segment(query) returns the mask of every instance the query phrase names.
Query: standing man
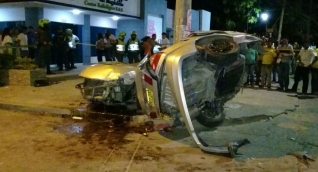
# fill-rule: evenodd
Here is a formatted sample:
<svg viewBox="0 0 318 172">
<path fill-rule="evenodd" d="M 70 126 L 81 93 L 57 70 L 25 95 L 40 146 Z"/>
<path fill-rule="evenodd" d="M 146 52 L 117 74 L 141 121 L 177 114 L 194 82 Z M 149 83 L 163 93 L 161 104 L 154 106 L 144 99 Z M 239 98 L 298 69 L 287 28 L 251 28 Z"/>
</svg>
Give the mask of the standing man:
<svg viewBox="0 0 318 172">
<path fill-rule="evenodd" d="M 312 60 L 310 67 L 311 66 L 312 81 L 311 79 L 311 90 L 312 88 L 311 93 L 317 95 L 318 95 L 318 59 L 316 55 Z M 318 53 L 318 49 L 316 49 L 316 54 Z"/>
<path fill-rule="evenodd" d="M 298 84 L 301 77 L 303 80 L 302 93 L 305 94 L 307 93 L 309 80 L 310 65 L 312 60 L 313 59 L 317 56 L 316 52 L 313 49 L 309 48 L 309 42 L 305 42 L 307 43 L 304 43 L 304 48 L 300 50 L 299 54 L 297 57 L 297 61 L 299 65 L 297 67 L 295 72 L 294 83 L 292 90 L 293 92 L 297 92 Z"/>
<path fill-rule="evenodd" d="M 27 57 L 29 54 L 28 43 L 28 39 L 27 34 L 28 28 L 25 26 L 22 27 L 22 32 L 19 34 L 17 38 L 18 38 L 19 41 L 20 39 L 20 47 L 21 45 L 20 52 L 20 56 L 23 57 Z"/>
<path fill-rule="evenodd" d="M 50 70 L 51 54 L 51 46 L 50 48 L 51 42 L 51 36 L 49 30 L 49 25 L 50 21 L 46 19 L 40 19 L 38 23 L 39 25 L 39 29 L 36 36 L 37 39 L 38 49 L 39 52 L 37 62 L 38 67 L 42 68 L 46 68 L 47 72 L 48 75 L 53 74 L 55 74 Z"/>
<path fill-rule="evenodd" d="M 149 40 L 152 47 L 152 54 L 157 53 L 155 52 L 154 51 L 155 46 L 162 46 L 156 41 L 157 37 L 156 39 L 156 34 L 152 34 L 152 36 L 150 40 Z M 158 49 L 155 50 L 160 51 Z"/>
<path fill-rule="evenodd" d="M 263 54 L 259 53 L 258 52 L 258 57 L 256 61 L 255 71 L 256 77 L 255 85 L 256 83 L 256 85 L 260 85 L 261 81 L 261 72 L 262 60 Z M 263 48 L 265 49 L 267 47 L 266 42 L 262 41 L 261 44 L 261 46 L 265 47 Z"/>
<path fill-rule="evenodd" d="M 27 35 L 28 41 L 28 45 L 31 46 L 27 49 L 29 49 L 29 57 L 32 59 L 36 58 L 35 57 L 35 33 L 32 26 L 29 26 L 28 29 Z"/>
<path fill-rule="evenodd" d="M 265 78 L 267 78 L 266 84 L 267 82 L 267 89 L 270 90 L 271 88 L 271 76 L 272 68 L 274 61 L 275 58 L 277 54 L 274 48 L 272 48 L 272 43 L 269 39 L 267 42 L 267 48 L 266 46 L 265 51 L 263 54 L 262 58 L 261 75 L 261 83 L 260 88 L 263 88 L 265 84 Z"/>
<path fill-rule="evenodd" d="M 126 51 L 128 54 L 129 63 L 134 63 L 135 61 L 135 63 L 140 61 L 139 57 L 140 43 L 140 42 L 137 37 L 137 33 L 136 31 L 132 31 L 131 36 L 131 38 L 127 41 L 126 46 Z"/>
<path fill-rule="evenodd" d="M 110 30 L 106 30 L 105 33 L 104 43 L 105 47 L 105 57 L 106 61 L 114 61 L 114 45 L 116 41 L 116 40 L 115 36 L 110 33 Z"/>
<path fill-rule="evenodd" d="M 125 53 L 125 37 L 126 33 L 124 32 L 120 32 L 118 36 L 118 39 L 116 41 L 116 58 L 118 62 L 123 62 L 123 60 Z"/>
<path fill-rule="evenodd" d="M 67 57 L 70 64 L 70 68 L 72 69 L 76 69 L 76 66 L 74 64 L 75 59 L 76 47 L 77 43 L 79 43 L 79 38 L 75 35 L 73 34 L 71 29 L 66 29 L 66 33 L 69 43 L 68 41 L 69 48 L 67 52 Z"/>
<path fill-rule="evenodd" d="M 162 34 L 162 48 L 166 48 L 170 46 L 170 42 L 168 38 L 167 37 L 166 33 L 164 31 Z"/>
<path fill-rule="evenodd" d="M 244 54 L 245 58 L 246 71 L 247 75 L 247 80 L 244 86 L 247 86 L 249 84 L 252 86 L 250 87 L 254 87 L 254 79 L 255 65 L 257 58 L 258 60 L 258 55 L 257 51 L 251 48 L 253 46 L 250 44 L 247 45 L 248 49 L 247 49 Z"/>
<path fill-rule="evenodd" d="M 279 86 L 278 90 L 283 90 L 287 91 L 288 89 L 289 83 L 289 79 L 290 67 L 292 59 L 294 55 L 293 46 L 289 44 L 287 39 L 283 39 L 282 42 L 282 44 L 277 47 L 277 50 L 279 54 L 277 61 L 278 65 L 278 72 L 279 82 L 280 88 Z"/>
<path fill-rule="evenodd" d="M 299 53 L 301 48 L 299 44 L 296 42 L 295 42 L 293 46 L 294 54 L 294 55 L 291 62 L 291 73 L 289 74 L 293 74 L 291 75 L 295 74 L 296 66 L 297 68 L 296 61 L 296 57 L 297 57 Z"/>
<path fill-rule="evenodd" d="M 53 44 L 55 48 L 56 54 L 56 58 L 58 69 L 58 71 L 63 71 L 63 64 L 64 66 L 66 71 L 68 71 L 70 70 L 70 66 L 68 60 L 66 56 L 66 54 L 69 48 L 69 41 L 66 35 L 63 31 L 62 27 L 59 27 L 57 33 L 54 37 L 53 42 Z"/>
</svg>

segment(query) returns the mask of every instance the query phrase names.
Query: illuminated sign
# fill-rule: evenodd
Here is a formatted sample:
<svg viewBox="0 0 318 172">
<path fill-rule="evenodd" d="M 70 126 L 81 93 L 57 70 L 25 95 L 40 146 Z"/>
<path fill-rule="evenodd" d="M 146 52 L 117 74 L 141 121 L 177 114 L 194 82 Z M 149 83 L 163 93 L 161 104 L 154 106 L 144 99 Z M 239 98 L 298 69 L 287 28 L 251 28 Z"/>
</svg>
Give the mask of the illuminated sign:
<svg viewBox="0 0 318 172">
<path fill-rule="evenodd" d="M 136 17 L 140 17 L 140 0 L 47 0 L 52 2 L 52 3 L 56 2 L 60 4 L 65 4 L 70 5 L 81 8 L 89 8 L 89 9 L 101 11 L 114 13 L 119 14 Z"/>
</svg>

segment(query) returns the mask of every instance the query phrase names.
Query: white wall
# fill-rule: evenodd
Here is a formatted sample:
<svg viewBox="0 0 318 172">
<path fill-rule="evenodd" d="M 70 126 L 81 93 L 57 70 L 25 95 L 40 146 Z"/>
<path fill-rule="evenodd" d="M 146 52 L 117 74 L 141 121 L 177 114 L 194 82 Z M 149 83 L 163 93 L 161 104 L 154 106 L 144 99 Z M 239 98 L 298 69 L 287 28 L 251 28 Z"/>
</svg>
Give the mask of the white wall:
<svg viewBox="0 0 318 172">
<path fill-rule="evenodd" d="M 163 20 L 160 16 L 148 15 L 147 20 L 147 35 L 151 37 L 153 35 L 151 34 L 156 34 L 156 39 L 160 41 L 162 38 L 163 24 Z"/>
<path fill-rule="evenodd" d="M 71 10 L 65 10 L 59 9 L 61 10 L 49 8 L 44 8 L 44 12 L 43 16 L 51 21 L 56 22 L 66 23 L 78 25 L 84 25 L 84 15 L 82 14 L 76 15 L 71 12 Z"/>
<path fill-rule="evenodd" d="M 112 19 L 112 18 L 104 16 L 105 17 L 99 16 L 95 16 L 91 15 L 90 18 L 91 27 L 92 26 L 107 28 L 112 28 L 117 29 L 117 21 Z"/>
<path fill-rule="evenodd" d="M 166 21 L 166 27 L 169 28 L 173 28 L 174 22 L 173 23 L 174 19 L 174 10 L 168 9 L 167 8 Z"/>
<path fill-rule="evenodd" d="M 204 31 L 209 30 L 210 30 L 211 14 L 210 12 L 204 10 L 200 10 L 200 30 Z"/>
<path fill-rule="evenodd" d="M 11 8 L 12 7 L 8 8 L 0 8 L 0 22 L 13 21 L 25 21 L 25 11 L 24 7 L 19 8 L 21 7 Z"/>
</svg>

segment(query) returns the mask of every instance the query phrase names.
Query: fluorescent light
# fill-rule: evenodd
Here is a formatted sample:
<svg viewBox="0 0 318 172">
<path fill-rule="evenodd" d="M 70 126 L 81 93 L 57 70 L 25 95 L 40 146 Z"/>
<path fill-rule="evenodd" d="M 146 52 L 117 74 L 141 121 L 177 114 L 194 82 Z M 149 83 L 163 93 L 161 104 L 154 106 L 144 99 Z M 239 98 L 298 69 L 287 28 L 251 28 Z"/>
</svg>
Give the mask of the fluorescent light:
<svg viewBox="0 0 318 172">
<path fill-rule="evenodd" d="M 73 11 L 72 9 L 72 13 L 76 15 L 80 14 L 81 12 L 81 11 L 77 9 L 74 9 Z"/>
<path fill-rule="evenodd" d="M 118 16 L 117 16 L 110 17 L 114 20 L 118 20 L 120 18 Z"/>
</svg>

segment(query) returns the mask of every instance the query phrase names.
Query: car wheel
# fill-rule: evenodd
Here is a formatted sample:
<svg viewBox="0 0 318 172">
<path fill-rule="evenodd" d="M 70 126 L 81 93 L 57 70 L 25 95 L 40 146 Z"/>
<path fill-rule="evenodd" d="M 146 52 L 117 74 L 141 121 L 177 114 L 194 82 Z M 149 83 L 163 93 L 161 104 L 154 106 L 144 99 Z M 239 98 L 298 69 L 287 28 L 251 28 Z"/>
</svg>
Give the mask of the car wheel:
<svg viewBox="0 0 318 172">
<path fill-rule="evenodd" d="M 197 121 L 202 125 L 209 128 L 215 127 L 221 124 L 223 121 L 225 117 L 225 114 L 223 105 L 217 105 L 217 103 L 210 103 L 205 106 L 205 107 L 201 109 L 200 114 L 196 118 Z"/>
</svg>

